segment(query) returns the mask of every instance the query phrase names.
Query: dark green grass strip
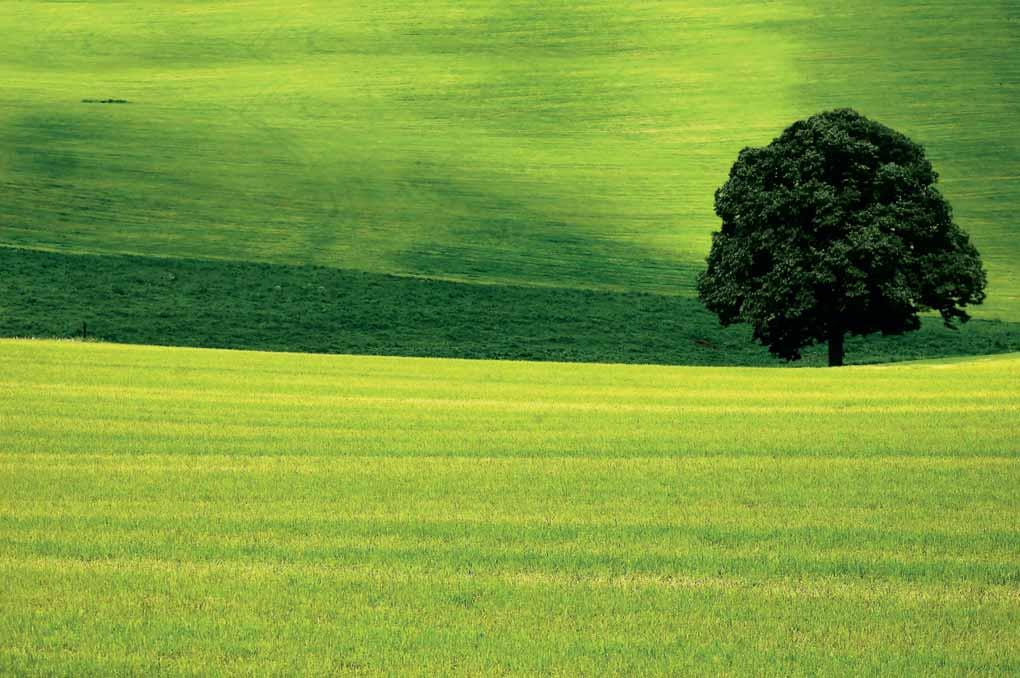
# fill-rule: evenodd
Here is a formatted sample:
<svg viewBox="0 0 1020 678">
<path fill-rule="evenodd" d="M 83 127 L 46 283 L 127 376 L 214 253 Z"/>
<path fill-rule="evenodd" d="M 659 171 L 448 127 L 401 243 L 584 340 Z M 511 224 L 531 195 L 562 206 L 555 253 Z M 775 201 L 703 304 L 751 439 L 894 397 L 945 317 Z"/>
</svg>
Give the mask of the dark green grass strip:
<svg viewBox="0 0 1020 678">
<path fill-rule="evenodd" d="M 551 288 L 476 285 L 315 267 L 119 256 L 73 255 L 0 247 L 0 336 L 67 337 L 81 335 L 83 322 L 90 336 L 111 342 L 303 352 L 598 362 L 709 365 L 783 365 L 751 341 L 747 328 L 720 328 L 715 319 L 692 297 Z M 975 320 L 958 332 L 945 329 L 936 319 L 927 319 L 921 332 L 901 337 L 854 339 L 847 344 L 850 362 L 863 363 L 1020 351 L 1020 323 Z M 800 364 L 817 365 L 824 363 L 824 347 L 815 347 Z"/>
</svg>

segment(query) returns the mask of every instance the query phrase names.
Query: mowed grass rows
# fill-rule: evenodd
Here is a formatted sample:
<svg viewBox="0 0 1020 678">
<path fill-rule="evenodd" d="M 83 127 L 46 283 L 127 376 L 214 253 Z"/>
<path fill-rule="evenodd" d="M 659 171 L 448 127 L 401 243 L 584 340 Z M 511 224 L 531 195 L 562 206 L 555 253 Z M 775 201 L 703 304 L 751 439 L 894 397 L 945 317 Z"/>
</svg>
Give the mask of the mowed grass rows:
<svg viewBox="0 0 1020 678">
<path fill-rule="evenodd" d="M 871 0 L 838 7 L 819 1 L 654 2 L 501 0 L 382 3 L 306 1 L 281 11 L 278 2 L 27 2 L 0 3 L 0 69 L 5 74 L 0 116 L 0 244 L 61 251 L 302 264 L 469 281 L 690 294 L 717 226 L 711 199 L 741 147 L 765 144 L 793 121 L 827 108 L 851 106 L 908 134 L 928 148 L 961 224 L 971 232 L 991 271 L 986 317 L 1020 318 L 1020 255 L 1013 222 L 1020 200 L 1020 133 L 1014 119 L 1020 100 L 1018 2 Z M 82 99 L 128 99 L 125 105 L 85 104 Z"/>
<path fill-rule="evenodd" d="M 251 353 L 56 342 L 0 341 L 0 671 L 81 674 L 96 672 L 621 673 L 699 671 L 757 673 L 1008 673 L 1020 670 L 1020 388 L 1020 357 L 823 371 L 577 365 Z"/>
</svg>

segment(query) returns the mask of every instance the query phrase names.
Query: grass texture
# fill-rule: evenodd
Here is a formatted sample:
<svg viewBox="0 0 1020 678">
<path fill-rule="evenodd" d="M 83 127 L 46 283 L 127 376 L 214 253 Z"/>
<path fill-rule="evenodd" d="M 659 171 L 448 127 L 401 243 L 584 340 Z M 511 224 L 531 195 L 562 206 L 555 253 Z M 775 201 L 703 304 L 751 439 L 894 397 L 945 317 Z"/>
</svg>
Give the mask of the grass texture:
<svg viewBox="0 0 1020 678">
<path fill-rule="evenodd" d="M 0 673 L 92 674 L 127 673 L 571 674 L 732 673 L 761 675 L 1006 674 L 1020 672 L 1020 388 L 1020 356 L 825 370 L 612 366 L 277 354 L 9 340 L 0 342 Z"/>
<path fill-rule="evenodd" d="M 554 361 L 707 365 L 785 365 L 753 341 L 747 326 L 723 329 L 696 299 L 680 296 L 538 287 L 469 284 L 318 267 L 104 255 L 71 255 L 0 247 L 0 337 L 70 337 L 82 335 L 122 343 L 355 354 Z M 848 339 L 848 361 L 855 364 L 1020 351 L 1020 322 L 976 319 L 956 330 L 946 329 L 938 318 L 925 318 L 922 330 L 902 336 Z M 810 348 L 796 365 L 826 365 L 825 345 Z"/>
<path fill-rule="evenodd" d="M 0 2 L 0 70 L 5 76 L 0 118 L 0 243 L 34 249 L 299 264 L 467 281 L 690 295 L 716 225 L 711 199 L 741 147 L 765 144 L 791 122 L 823 109 L 851 106 L 912 136 L 928 148 L 961 224 L 971 232 L 991 271 L 986 316 L 1020 321 L 1020 241 L 1015 236 L 1015 215 L 1020 207 L 1020 59 L 1020 3 L 874 0 L 839 5 L 812 1 L 649 2 L 516 0 L 294 3 L 284 11 L 273 1 Z"/>
</svg>

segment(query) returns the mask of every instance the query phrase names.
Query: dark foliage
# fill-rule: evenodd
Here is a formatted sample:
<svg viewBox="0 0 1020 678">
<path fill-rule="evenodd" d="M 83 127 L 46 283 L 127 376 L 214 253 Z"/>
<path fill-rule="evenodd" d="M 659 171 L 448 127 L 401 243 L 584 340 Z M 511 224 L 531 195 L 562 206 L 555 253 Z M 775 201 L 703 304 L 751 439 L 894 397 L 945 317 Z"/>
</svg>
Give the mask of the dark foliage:
<svg viewBox="0 0 1020 678">
<path fill-rule="evenodd" d="M 825 112 L 793 124 L 767 147 L 742 149 L 726 183 L 715 193 L 715 211 L 722 220 L 721 231 L 714 234 L 707 270 L 699 277 L 698 290 L 703 303 L 726 325 L 742 322 L 752 325 L 754 338 L 785 360 L 799 359 L 805 346 L 828 341 L 830 364 L 842 364 L 844 335 L 900 334 L 920 328 L 919 312 L 938 310 L 947 326 L 970 319 L 964 307 L 983 302 L 986 276 L 978 254 L 966 235 L 953 221 L 950 206 L 936 188 L 937 175 L 920 146 L 899 133 L 848 109 Z"/>
</svg>

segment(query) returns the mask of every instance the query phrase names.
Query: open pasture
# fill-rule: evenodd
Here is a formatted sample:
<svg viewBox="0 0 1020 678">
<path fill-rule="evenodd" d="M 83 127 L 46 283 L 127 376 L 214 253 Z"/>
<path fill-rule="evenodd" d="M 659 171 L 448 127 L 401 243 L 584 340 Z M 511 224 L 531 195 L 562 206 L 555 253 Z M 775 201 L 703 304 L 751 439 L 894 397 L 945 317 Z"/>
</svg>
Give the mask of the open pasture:
<svg viewBox="0 0 1020 678">
<path fill-rule="evenodd" d="M 468 281 L 689 294 L 716 225 L 711 199 L 741 147 L 766 143 L 790 122 L 823 109 L 851 106 L 908 134 L 927 147 L 962 225 L 971 232 L 991 271 L 986 317 L 1020 318 L 1020 250 L 1014 224 L 1020 201 L 1020 71 L 1017 2 L 880 0 L 840 4 L 814 1 L 654 2 L 506 0 L 378 3 L 308 1 L 282 7 L 274 1 L 52 2 L 28 0 L 0 3 L 0 190 L 0 245 L 77 252 L 302 264 Z M 84 103 L 125 99 L 126 104 Z"/>
<path fill-rule="evenodd" d="M 0 673 L 409 673 L 550 673 L 735 672 L 760 674 L 1015 673 L 1020 669 L 1020 364 L 1018 356 L 828 371 L 553 364 L 278 354 L 30 341 L 2 341 L 0 356 Z"/>
</svg>

